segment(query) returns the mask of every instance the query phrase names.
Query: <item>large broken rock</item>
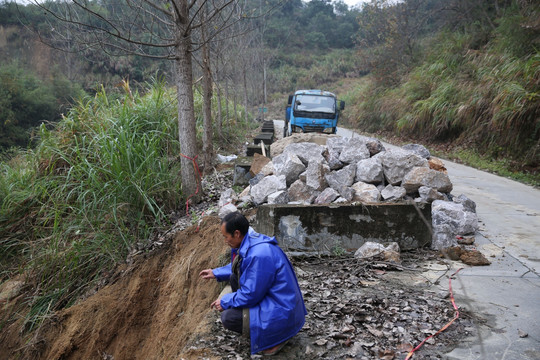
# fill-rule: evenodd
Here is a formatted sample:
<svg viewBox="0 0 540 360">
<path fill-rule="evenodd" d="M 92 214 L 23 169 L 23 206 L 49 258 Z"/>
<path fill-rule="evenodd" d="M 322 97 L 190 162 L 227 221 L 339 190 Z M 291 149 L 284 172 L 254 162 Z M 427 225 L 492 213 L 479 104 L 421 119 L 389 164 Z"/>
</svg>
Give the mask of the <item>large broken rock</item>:
<svg viewBox="0 0 540 360">
<path fill-rule="evenodd" d="M 283 155 L 287 154 L 292 155 L 296 155 L 304 164 L 306 166 L 312 161 L 321 163 L 325 161 L 323 154 L 326 149 L 325 147 L 314 143 L 294 143 L 287 146 L 284 150 L 282 154 Z"/>
<path fill-rule="evenodd" d="M 233 205 L 238 198 L 235 192 L 232 188 L 230 188 L 222 192 L 220 198 L 218 202 L 218 207 L 222 207 L 226 205 L 232 203 Z"/>
<path fill-rule="evenodd" d="M 286 181 L 286 177 L 283 175 L 280 176 L 273 175 L 265 177 L 256 184 L 251 186 L 250 194 L 252 198 L 254 203 L 257 205 L 264 203 L 269 195 L 278 191 L 287 189 Z"/>
<path fill-rule="evenodd" d="M 267 200 L 269 205 L 270 204 L 287 204 L 289 201 L 289 196 L 287 191 L 285 190 L 280 190 L 280 191 L 273 193 L 269 195 Z"/>
<path fill-rule="evenodd" d="M 333 171 L 325 175 L 325 178 L 329 186 L 333 188 L 338 191 L 340 187 L 345 186 L 351 186 L 354 182 L 356 175 L 356 164 L 351 164 L 338 171 Z"/>
<path fill-rule="evenodd" d="M 327 159 L 330 169 L 333 170 L 341 169 L 344 165 L 339 159 L 340 155 L 342 151 L 348 143 L 348 138 L 337 137 L 335 138 L 329 138 L 327 142 Z"/>
<path fill-rule="evenodd" d="M 260 154 L 256 153 L 255 152 L 253 159 L 249 173 L 250 171 L 251 176 L 255 176 L 259 173 L 260 173 L 264 166 L 270 162 L 272 161 L 268 158 Z"/>
<path fill-rule="evenodd" d="M 226 204 L 219 209 L 218 216 L 223 219 L 224 217 L 230 213 L 232 213 L 238 211 L 237 207 L 233 204 L 231 203 L 227 203 L 229 204 Z"/>
<path fill-rule="evenodd" d="M 422 145 L 418 144 L 409 144 L 402 146 L 402 148 L 403 149 L 413 152 L 422 157 L 426 159 L 429 159 L 431 155 L 430 154 L 429 150 Z"/>
<path fill-rule="evenodd" d="M 354 257 L 362 259 L 371 259 L 381 257 L 386 261 L 400 262 L 400 250 L 399 245 L 395 242 L 390 243 L 387 247 L 379 243 L 369 241 L 365 243 L 355 252 Z"/>
<path fill-rule="evenodd" d="M 477 250 L 464 250 L 460 256 L 460 260 L 464 263 L 468 265 L 475 266 L 483 266 L 490 265 L 490 261 L 481 253 Z"/>
<path fill-rule="evenodd" d="M 379 158 L 371 158 L 358 161 L 356 165 L 356 176 L 355 180 L 364 182 L 368 183 L 377 184 L 383 182 L 384 178 L 383 168 L 381 162 Z"/>
<path fill-rule="evenodd" d="M 305 179 L 306 185 L 314 190 L 321 191 L 327 188 L 328 184 L 324 176 L 330 172 L 330 168 L 326 164 L 315 162 L 310 162 L 305 173 Z"/>
<path fill-rule="evenodd" d="M 448 176 L 441 172 L 425 167 L 415 167 L 404 176 L 401 186 L 409 193 L 416 193 L 421 186 L 426 186 L 441 192 L 450 193 L 452 189 L 452 184 Z"/>
<path fill-rule="evenodd" d="M 416 167 L 428 167 L 428 163 L 427 160 L 411 152 L 404 150 L 388 150 L 381 155 L 384 174 L 386 178 L 391 185 L 397 185 L 402 181 L 404 176 L 411 170 Z"/>
<path fill-rule="evenodd" d="M 339 197 L 340 195 L 337 191 L 330 187 L 328 187 L 322 191 L 317 197 L 314 201 L 315 204 L 327 204 L 331 203 Z"/>
<path fill-rule="evenodd" d="M 434 170 L 442 172 L 446 174 L 447 174 L 447 170 L 445 167 L 443 162 L 439 159 L 434 157 L 430 157 L 428 161 L 429 165 L 430 168 Z"/>
<path fill-rule="evenodd" d="M 299 175 L 306 170 L 306 167 L 300 158 L 296 154 L 292 153 L 285 152 L 273 160 L 275 173 L 277 176 L 284 175 L 286 179 L 286 184 L 288 186 L 298 179 Z"/>
<path fill-rule="evenodd" d="M 352 189 L 354 190 L 354 194 L 353 201 L 359 201 L 363 203 L 372 203 L 379 202 L 380 198 L 380 193 L 376 186 L 372 184 L 368 184 L 363 182 L 358 182 L 352 185 Z"/>
<path fill-rule="evenodd" d="M 302 134 L 293 134 L 292 136 L 286 137 L 275 142 L 271 144 L 270 150 L 270 154 L 272 158 L 276 157 L 282 153 L 286 147 L 293 143 L 312 143 L 324 146 L 327 144 L 327 140 L 334 138 L 339 138 L 339 135 L 332 135 L 316 133 L 306 133 Z"/>
<path fill-rule="evenodd" d="M 435 200 L 444 200 L 446 199 L 445 195 L 437 191 L 437 190 L 427 186 L 421 186 L 418 190 L 418 192 L 420 196 L 416 201 L 418 202 L 429 203 L 433 202 Z"/>
<path fill-rule="evenodd" d="M 355 164 L 359 161 L 364 159 L 368 159 L 370 156 L 370 152 L 368 149 L 364 140 L 360 138 L 350 138 L 347 145 L 343 149 L 340 154 L 339 159 L 342 163 L 351 164 Z"/>
<path fill-rule="evenodd" d="M 270 161 L 261 169 L 260 173 L 264 175 L 262 176 L 268 176 L 274 174 L 274 168 L 273 163 L 274 162 Z"/>
<path fill-rule="evenodd" d="M 289 187 L 288 192 L 290 202 L 299 202 L 307 204 L 311 204 L 319 194 L 319 192 L 313 190 L 308 187 L 305 183 L 300 180 L 297 180 Z"/>
<path fill-rule="evenodd" d="M 457 197 L 454 197 L 453 201 L 456 203 L 462 204 L 466 210 L 471 212 L 476 213 L 476 204 L 473 200 L 469 199 L 466 195 L 462 194 Z"/>
<path fill-rule="evenodd" d="M 403 188 L 398 186 L 388 185 L 381 191 L 381 195 L 384 200 L 390 200 L 394 201 L 402 199 L 406 194 L 406 190 Z"/>
<path fill-rule="evenodd" d="M 373 138 L 367 138 L 365 142 L 368 149 L 370 153 L 370 156 L 373 156 L 386 150 L 385 149 L 385 148 L 380 140 Z"/>
<path fill-rule="evenodd" d="M 432 219 L 433 231 L 432 248 L 439 250 L 451 246 L 457 246 L 456 235 L 465 235 L 473 233 L 478 229 L 478 221 L 476 213 L 466 210 L 462 204 L 447 201 L 435 200 L 432 204 Z"/>
</svg>

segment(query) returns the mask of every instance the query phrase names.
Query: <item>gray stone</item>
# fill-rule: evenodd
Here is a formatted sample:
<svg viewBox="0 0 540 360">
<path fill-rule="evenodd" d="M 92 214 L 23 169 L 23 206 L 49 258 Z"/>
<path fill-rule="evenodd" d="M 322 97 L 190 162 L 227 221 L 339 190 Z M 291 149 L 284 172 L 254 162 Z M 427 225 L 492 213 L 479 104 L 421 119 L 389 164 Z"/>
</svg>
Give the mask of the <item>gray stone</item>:
<svg viewBox="0 0 540 360">
<path fill-rule="evenodd" d="M 329 138 L 327 141 L 326 145 L 329 153 L 334 153 L 338 155 L 338 158 L 344 148 L 347 146 L 349 141 L 348 138 L 339 137 L 335 137 L 333 138 Z"/>
<path fill-rule="evenodd" d="M 339 161 L 348 164 L 355 164 L 359 161 L 370 157 L 370 152 L 368 149 L 364 140 L 360 138 L 350 138 L 347 146 L 343 148 L 339 157 Z"/>
<path fill-rule="evenodd" d="M 323 155 L 326 149 L 325 147 L 314 143 L 305 143 L 294 143 L 287 146 L 284 150 L 282 155 L 285 154 L 296 155 L 302 161 L 305 166 L 310 162 L 314 161 L 315 162 L 322 163 L 326 161 Z"/>
<path fill-rule="evenodd" d="M 353 257 L 363 259 L 368 259 L 381 256 L 385 261 L 389 261 L 400 262 L 400 250 L 399 245 L 396 241 L 391 243 L 386 247 L 382 244 L 374 242 L 366 241 L 355 253 Z"/>
<path fill-rule="evenodd" d="M 287 186 L 286 183 L 286 179 L 284 175 L 278 176 L 273 175 L 265 177 L 261 181 L 256 184 L 251 186 L 250 194 L 255 204 L 259 205 L 265 202 L 270 194 L 274 193 L 281 190 L 286 190 Z"/>
<path fill-rule="evenodd" d="M 339 197 L 340 197 L 339 193 L 337 191 L 330 187 L 326 188 L 322 192 L 314 201 L 315 204 L 326 204 L 331 203 Z"/>
<path fill-rule="evenodd" d="M 343 185 L 341 186 L 339 186 L 337 190 L 340 195 L 347 201 L 350 202 L 353 200 L 354 196 L 354 191 L 351 187 Z"/>
<path fill-rule="evenodd" d="M 381 194 L 375 185 L 362 182 L 358 182 L 352 185 L 352 189 L 354 190 L 354 194 L 353 201 L 359 201 L 363 203 L 372 203 L 379 202 Z"/>
<path fill-rule="evenodd" d="M 345 165 L 338 159 L 344 147 L 348 146 L 348 138 L 337 137 L 335 138 L 329 138 L 327 142 L 327 159 L 330 169 L 334 170 L 340 169 Z"/>
<path fill-rule="evenodd" d="M 333 171 L 325 175 L 325 178 L 329 186 L 333 188 L 338 191 L 340 187 L 345 186 L 351 186 L 354 182 L 356 175 L 356 164 L 352 164 L 347 166 L 340 170 Z"/>
<path fill-rule="evenodd" d="M 350 202 L 348 201 L 344 198 L 340 196 L 341 197 L 339 197 L 332 203 L 337 204 L 344 204 Z"/>
<path fill-rule="evenodd" d="M 384 200 L 399 200 L 403 198 L 406 194 L 406 190 L 403 188 L 398 186 L 388 185 L 381 191 L 381 195 Z"/>
<path fill-rule="evenodd" d="M 414 200 L 418 202 L 429 203 L 430 203 L 434 201 L 435 200 L 446 200 L 446 199 L 445 195 L 437 191 L 437 190 L 427 186 L 421 186 L 418 190 L 420 197 Z"/>
<path fill-rule="evenodd" d="M 337 170 L 342 168 L 345 164 L 340 161 L 339 160 L 339 155 L 335 153 L 328 153 L 327 160 L 328 163 L 331 170 Z"/>
<path fill-rule="evenodd" d="M 433 231 L 431 248 L 435 250 L 440 250 L 445 249 L 451 247 L 457 246 L 457 240 L 450 226 L 445 224 L 443 224 L 435 228 L 434 226 Z"/>
<path fill-rule="evenodd" d="M 265 165 L 261 170 L 260 173 L 262 173 L 264 176 L 268 176 L 274 174 L 274 169 L 273 162 L 271 161 Z"/>
<path fill-rule="evenodd" d="M 220 198 L 218 202 L 218 207 L 222 207 L 230 203 L 235 204 L 233 203 L 237 200 L 237 196 L 235 192 L 232 188 L 230 188 L 222 192 Z"/>
<path fill-rule="evenodd" d="M 313 190 L 308 187 L 305 183 L 300 180 L 297 180 L 289 187 L 288 192 L 290 202 L 295 202 L 299 201 L 305 204 L 311 204 L 319 194 L 319 192 Z"/>
<path fill-rule="evenodd" d="M 316 133 L 302 133 L 300 134 L 294 134 L 285 138 L 276 141 L 271 145 L 270 150 L 270 154 L 272 158 L 277 156 L 281 154 L 287 146 L 293 143 L 314 143 L 322 146 L 326 146 L 328 140 L 335 137 L 340 137 L 337 135 L 332 135 Z"/>
<path fill-rule="evenodd" d="M 462 204 L 447 201 L 435 200 L 432 204 L 432 219 L 433 235 L 432 248 L 440 250 L 445 247 L 457 245 L 456 235 L 465 235 L 473 233 L 478 229 L 478 220 L 475 213 L 466 210 Z"/>
<path fill-rule="evenodd" d="M 223 218 L 230 213 L 232 213 L 238 211 L 237 207 L 234 205 L 230 203 L 220 207 L 218 214 L 219 218 Z"/>
<path fill-rule="evenodd" d="M 476 213 L 476 203 L 465 195 L 463 194 L 462 194 L 457 197 L 454 197 L 453 200 L 454 202 L 462 204 L 466 210 L 471 212 Z"/>
<path fill-rule="evenodd" d="M 259 174 L 258 174 L 254 177 L 250 179 L 248 183 L 249 183 L 250 186 L 253 186 L 260 182 L 265 176 L 261 173 Z M 250 174 L 248 173 L 247 173 L 248 175 Z"/>
<path fill-rule="evenodd" d="M 280 190 L 280 191 L 273 193 L 269 195 L 267 200 L 268 204 L 287 204 L 289 201 L 289 196 L 287 191 L 285 190 Z"/>
<path fill-rule="evenodd" d="M 437 190 L 438 191 L 448 193 L 452 191 L 452 184 L 447 174 L 425 167 L 415 167 L 408 172 L 404 177 L 401 185 L 409 194 L 417 192 L 420 186 L 426 186 Z"/>
<path fill-rule="evenodd" d="M 381 157 L 384 174 L 388 182 L 392 185 L 397 185 L 402 181 L 404 176 L 411 170 L 416 167 L 428 167 L 428 161 L 425 159 L 409 151 L 399 149 L 397 150 L 389 150 L 382 153 Z"/>
<path fill-rule="evenodd" d="M 239 166 L 235 166 L 233 178 L 233 184 L 236 185 L 244 185 L 249 184 L 249 179 L 246 178 L 246 175 L 250 173 L 245 169 L 244 168 Z"/>
<path fill-rule="evenodd" d="M 402 150 L 403 149 L 413 152 L 422 157 L 426 159 L 429 159 L 431 155 L 430 154 L 429 150 L 422 145 L 418 144 L 411 144 L 413 143 L 402 146 Z"/>
<path fill-rule="evenodd" d="M 355 181 L 361 181 L 366 183 L 370 183 L 377 184 L 383 182 L 384 178 L 383 168 L 381 162 L 378 158 L 371 158 L 358 161 L 356 165 L 356 176 Z"/>
<path fill-rule="evenodd" d="M 295 154 L 285 152 L 276 158 L 274 166 L 276 176 L 284 175 L 286 179 L 287 186 L 288 186 L 298 179 L 299 175 L 306 170 L 306 167 L 299 157 Z M 297 143 L 292 145 L 298 145 Z"/>
<path fill-rule="evenodd" d="M 324 176 L 329 173 L 330 169 L 328 165 L 321 163 L 314 162 L 310 162 L 305 173 L 306 173 L 305 179 L 306 185 L 314 190 L 321 191 L 327 188 L 328 184 Z"/>
<path fill-rule="evenodd" d="M 381 141 L 377 139 L 373 138 L 367 138 L 365 142 L 368 149 L 370 153 L 370 156 L 373 156 L 386 150 Z"/>
</svg>

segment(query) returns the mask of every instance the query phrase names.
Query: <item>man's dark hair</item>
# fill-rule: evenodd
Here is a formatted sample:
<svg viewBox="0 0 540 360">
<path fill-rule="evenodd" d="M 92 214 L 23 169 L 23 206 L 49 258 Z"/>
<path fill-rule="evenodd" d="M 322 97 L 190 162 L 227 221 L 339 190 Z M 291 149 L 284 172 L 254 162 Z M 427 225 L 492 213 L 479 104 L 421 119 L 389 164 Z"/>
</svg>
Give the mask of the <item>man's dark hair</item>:
<svg viewBox="0 0 540 360">
<path fill-rule="evenodd" d="M 233 235 L 236 230 L 239 230 L 242 235 L 246 235 L 249 229 L 249 221 L 245 217 L 245 216 L 238 212 L 234 212 L 228 214 L 222 219 L 221 224 L 225 224 L 225 229 L 227 233 Z"/>
</svg>

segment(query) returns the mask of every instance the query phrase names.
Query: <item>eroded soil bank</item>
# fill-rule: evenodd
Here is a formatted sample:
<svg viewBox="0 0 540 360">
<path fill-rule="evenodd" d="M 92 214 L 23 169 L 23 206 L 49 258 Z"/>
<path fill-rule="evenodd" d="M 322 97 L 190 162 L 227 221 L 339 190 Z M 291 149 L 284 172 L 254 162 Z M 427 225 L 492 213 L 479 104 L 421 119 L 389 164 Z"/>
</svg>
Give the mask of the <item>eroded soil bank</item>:
<svg viewBox="0 0 540 360">
<path fill-rule="evenodd" d="M 218 313 L 209 309 L 209 305 L 218 295 L 221 286 L 215 282 L 198 279 L 198 274 L 202 269 L 218 266 L 227 260 L 227 246 L 223 243 L 219 230 L 219 219 L 207 217 L 201 224 L 178 233 L 171 243 L 149 255 L 139 255 L 133 265 L 120 269 L 109 284 L 93 295 L 73 306 L 57 313 L 31 339 L 20 338 L 21 321 L 7 322 L 0 336 L 0 357 L 35 359 L 250 359 L 249 343 L 221 327 Z M 428 291 L 430 283 L 422 277 L 423 263 L 440 261 L 434 252 L 420 250 L 412 253 L 403 253 L 401 266 L 375 260 L 361 261 L 350 256 L 314 258 L 297 258 L 293 260 L 309 313 L 303 330 L 288 343 L 276 359 L 401 359 L 414 346 L 452 319 L 454 311 L 447 295 Z M 462 338 L 475 332 L 474 320 L 465 313 L 446 331 L 429 342 L 415 355 L 413 359 L 440 359 Z"/>
</svg>

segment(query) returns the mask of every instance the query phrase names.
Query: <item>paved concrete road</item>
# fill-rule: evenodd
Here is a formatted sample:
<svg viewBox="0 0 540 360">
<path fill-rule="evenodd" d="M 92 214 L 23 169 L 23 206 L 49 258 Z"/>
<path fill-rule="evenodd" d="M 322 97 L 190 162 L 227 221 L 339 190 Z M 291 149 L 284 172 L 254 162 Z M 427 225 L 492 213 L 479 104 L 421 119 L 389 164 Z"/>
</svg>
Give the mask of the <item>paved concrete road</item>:
<svg viewBox="0 0 540 360">
<path fill-rule="evenodd" d="M 464 194 L 476 202 L 480 228 L 476 236 L 476 247 L 493 263 L 489 266 L 481 267 L 467 267 L 458 274 L 452 282 L 457 305 L 461 308 L 484 319 L 486 323 L 478 327 L 478 336 L 469 338 L 445 356 L 449 359 L 472 360 L 515 360 L 519 359 L 530 360 L 540 359 L 540 190 L 497 176 L 449 161 L 444 161 L 454 187 L 453 195 Z M 440 283 L 435 290 L 448 289 L 448 275 L 464 265 L 460 262 L 451 262 L 452 271 L 434 270 L 430 277 L 436 279 L 443 275 Z M 338 128 L 338 135 L 345 137 L 356 136 L 351 130 Z M 282 128 L 284 124 L 276 121 L 276 128 Z M 386 148 L 396 147 L 385 143 Z M 527 337 L 520 337 L 520 330 L 522 335 L 526 333 Z"/>
</svg>

